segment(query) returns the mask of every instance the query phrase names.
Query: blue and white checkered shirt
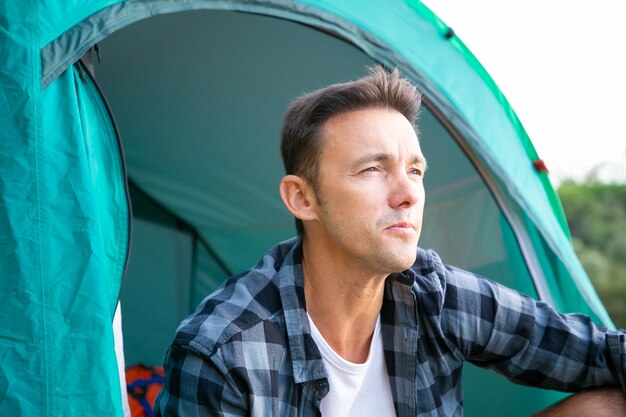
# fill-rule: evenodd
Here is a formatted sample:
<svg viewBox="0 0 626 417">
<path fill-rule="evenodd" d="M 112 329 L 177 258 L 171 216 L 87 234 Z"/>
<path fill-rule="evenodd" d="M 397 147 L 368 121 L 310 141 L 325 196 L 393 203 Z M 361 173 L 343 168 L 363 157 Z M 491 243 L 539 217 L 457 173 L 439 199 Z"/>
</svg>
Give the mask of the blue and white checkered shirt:
<svg viewBox="0 0 626 417">
<path fill-rule="evenodd" d="M 560 315 L 547 305 L 468 272 L 443 265 L 436 252 L 418 249 L 417 260 L 412 269 L 387 277 L 381 319 L 385 357 L 397 416 L 462 416 L 461 368 L 464 361 L 493 369 L 516 382 L 569 392 L 604 385 L 621 385 L 626 392 L 626 334 L 598 327 L 583 315 Z M 329 391 L 327 376 L 320 353 L 311 336 L 306 312 L 301 265 L 301 242 L 296 238 L 275 246 L 252 270 L 229 279 L 214 293 L 202 302 L 195 312 L 181 324 L 165 358 L 166 384 L 155 405 L 156 416 L 318 416 L 320 401 Z"/>
</svg>

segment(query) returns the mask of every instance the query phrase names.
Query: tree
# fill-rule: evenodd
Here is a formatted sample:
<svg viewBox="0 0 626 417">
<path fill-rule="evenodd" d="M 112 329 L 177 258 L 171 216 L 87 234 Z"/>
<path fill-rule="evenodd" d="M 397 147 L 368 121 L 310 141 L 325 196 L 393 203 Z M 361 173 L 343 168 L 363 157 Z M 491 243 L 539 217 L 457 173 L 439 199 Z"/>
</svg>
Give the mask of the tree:
<svg viewBox="0 0 626 417">
<path fill-rule="evenodd" d="M 574 247 L 594 286 L 617 327 L 626 328 L 626 184 L 605 184 L 589 179 L 580 183 L 569 181 L 562 183 L 558 190 L 572 235 Z"/>
</svg>

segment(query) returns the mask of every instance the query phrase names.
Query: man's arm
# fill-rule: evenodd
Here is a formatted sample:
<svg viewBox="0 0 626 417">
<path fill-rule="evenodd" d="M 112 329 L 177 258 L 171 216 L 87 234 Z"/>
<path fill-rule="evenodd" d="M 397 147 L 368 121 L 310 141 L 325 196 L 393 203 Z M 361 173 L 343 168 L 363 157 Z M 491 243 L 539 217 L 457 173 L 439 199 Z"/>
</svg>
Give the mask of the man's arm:
<svg viewBox="0 0 626 417">
<path fill-rule="evenodd" d="M 464 358 L 480 366 L 494 369 L 513 381 L 527 385 L 572 392 L 609 385 L 620 386 L 626 393 L 626 334 L 622 331 L 612 331 L 597 325 L 588 317 L 576 314 L 564 315 L 557 312 L 547 304 L 539 302 L 493 282 L 476 277 L 467 272 L 450 269 L 442 314 L 443 322 L 451 323 L 444 331 L 459 349 Z"/>
<path fill-rule="evenodd" d="M 599 388 L 575 394 L 540 412 L 532 415 L 531 417 L 582 417 L 586 416 L 599 417 L 622 417 L 626 416 L 626 399 L 623 392 L 614 386 L 607 388 Z"/>
<path fill-rule="evenodd" d="M 227 371 L 223 372 L 213 361 L 202 357 L 192 350 L 172 345 L 166 354 L 165 361 L 166 382 L 155 402 L 155 417 L 203 417 L 214 416 L 235 417 L 248 415 L 246 397 L 238 390 Z"/>
</svg>

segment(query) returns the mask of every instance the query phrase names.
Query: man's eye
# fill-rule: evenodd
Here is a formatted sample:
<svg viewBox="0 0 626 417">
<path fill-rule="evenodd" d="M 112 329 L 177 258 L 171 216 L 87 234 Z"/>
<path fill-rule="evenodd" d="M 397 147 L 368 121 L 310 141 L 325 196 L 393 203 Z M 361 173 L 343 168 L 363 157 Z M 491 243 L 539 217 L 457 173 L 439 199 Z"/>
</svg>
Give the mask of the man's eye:
<svg viewBox="0 0 626 417">
<path fill-rule="evenodd" d="M 362 172 L 376 172 L 380 169 L 377 167 L 368 167 L 361 171 Z"/>
<path fill-rule="evenodd" d="M 423 174 L 422 170 L 421 170 L 417 168 L 413 168 L 409 170 L 409 173 L 415 175 L 422 176 Z"/>
</svg>

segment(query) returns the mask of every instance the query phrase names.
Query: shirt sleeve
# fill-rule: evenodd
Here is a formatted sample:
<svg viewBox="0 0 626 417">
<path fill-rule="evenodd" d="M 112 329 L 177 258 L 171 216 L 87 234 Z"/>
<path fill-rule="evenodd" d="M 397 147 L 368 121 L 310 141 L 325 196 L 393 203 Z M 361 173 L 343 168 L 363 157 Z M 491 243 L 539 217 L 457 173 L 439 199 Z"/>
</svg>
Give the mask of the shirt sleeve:
<svg viewBox="0 0 626 417">
<path fill-rule="evenodd" d="M 442 321 L 446 323 L 444 331 L 454 344 L 463 358 L 479 366 L 493 369 L 515 382 L 527 385 L 570 392 L 608 385 L 619 385 L 626 392 L 626 336 L 624 331 L 614 331 L 595 324 L 589 317 L 578 314 L 561 314 L 546 303 L 538 301 L 491 281 L 476 276 L 467 272 L 449 268 L 446 279 Z"/>
<path fill-rule="evenodd" d="M 163 388 L 155 402 L 155 417 L 207 417 L 211 416 L 232 417 L 248 415 L 246 398 L 238 389 L 227 373 L 222 371 L 210 358 L 203 357 L 191 349 L 174 345 L 169 348 L 166 354 L 164 364 L 166 380 Z"/>
</svg>

